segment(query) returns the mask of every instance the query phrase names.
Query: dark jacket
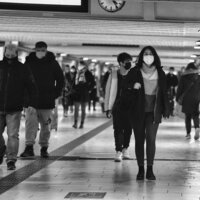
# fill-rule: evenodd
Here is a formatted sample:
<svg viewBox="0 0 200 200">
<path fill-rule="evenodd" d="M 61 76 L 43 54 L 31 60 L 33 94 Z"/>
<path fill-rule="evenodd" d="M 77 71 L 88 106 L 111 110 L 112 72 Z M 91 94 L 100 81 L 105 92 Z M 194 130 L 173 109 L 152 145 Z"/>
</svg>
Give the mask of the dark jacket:
<svg viewBox="0 0 200 200">
<path fill-rule="evenodd" d="M 183 93 L 185 93 L 182 103 L 182 111 L 187 114 L 196 114 L 199 112 L 200 94 L 200 76 L 199 76 L 197 71 L 194 70 L 189 70 L 191 71 L 186 71 L 181 77 L 178 87 L 176 97 L 177 102 L 178 100 Z M 193 71 L 193 74 L 192 72 Z"/>
<path fill-rule="evenodd" d="M 127 85 L 126 90 L 123 91 L 123 106 L 124 104 L 127 108 L 127 104 L 130 107 L 128 108 L 130 117 L 132 122 L 138 126 L 142 126 L 143 120 L 144 122 L 145 110 L 145 95 L 144 84 L 142 74 L 139 68 L 136 66 L 130 70 L 127 76 Z M 158 88 L 156 96 L 156 100 L 154 110 L 154 122 L 156 123 L 160 123 L 162 118 L 162 116 L 167 117 L 169 116 L 169 104 L 167 96 L 166 76 L 161 67 L 157 68 L 158 74 Z M 136 82 L 141 84 L 141 88 L 139 89 L 133 89 Z"/>
<path fill-rule="evenodd" d="M 12 112 L 21 111 L 23 107 L 25 90 L 27 93 L 28 97 L 29 95 L 30 101 L 29 105 L 33 107 L 36 107 L 37 103 L 37 94 L 36 85 L 33 77 L 28 66 L 25 65 L 19 62 L 17 58 L 16 58 L 12 64 L 8 64 L 7 60 L 4 56 L 4 58 L 0 63 L 0 112 L 10 113 Z"/>
<path fill-rule="evenodd" d="M 61 68 L 55 58 L 54 54 L 51 52 L 47 52 L 46 56 L 44 58 L 40 59 L 37 58 L 35 52 L 31 52 L 29 56 L 27 56 L 25 64 L 27 64 L 30 68 L 32 72 L 35 79 L 36 83 L 39 93 L 38 104 L 37 109 L 51 109 L 55 107 L 55 99 L 59 97 L 61 94 L 64 84 L 64 76 Z M 29 102 L 26 103 L 29 105 Z"/>
<path fill-rule="evenodd" d="M 91 92 L 91 91 L 94 86 L 95 82 L 94 78 L 92 74 L 89 70 L 86 70 L 85 72 L 85 76 L 86 82 L 82 83 L 81 82 L 77 84 L 73 84 L 74 93 L 73 96 L 73 101 L 80 102 L 88 102 L 89 100 L 89 92 Z"/>
</svg>

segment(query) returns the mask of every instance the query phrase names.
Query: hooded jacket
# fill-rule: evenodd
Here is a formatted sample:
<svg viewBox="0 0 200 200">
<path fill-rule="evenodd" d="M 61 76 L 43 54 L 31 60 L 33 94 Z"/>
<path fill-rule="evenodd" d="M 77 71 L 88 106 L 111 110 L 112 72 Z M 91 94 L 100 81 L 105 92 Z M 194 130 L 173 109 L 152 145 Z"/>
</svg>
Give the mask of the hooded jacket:
<svg viewBox="0 0 200 200">
<path fill-rule="evenodd" d="M 1 62 L 0 60 L 0 112 L 7 113 L 17 112 L 22 110 L 24 102 L 24 97 L 25 91 L 28 91 L 27 94 L 30 100 L 29 105 L 29 106 L 36 107 L 37 105 L 37 91 L 35 82 L 30 70 L 27 66 L 23 64 L 18 61 L 17 57 L 15 58 L 11 64 L 9 64 L 6 57 L 5 56 Z"/>
<path fill-rule="evenodd" d="M 55 99 L 59 97 L 61 95 L 62 89 L 64 85 L 64 77 L 63 72 L 57 61 L 56 62 L 55 57 L 53 53 L 48 51 L 45 57 L 41 59 L 37 59 L 35 51 L 29 54 L 31 55 L 27 56 L 25 64 L 27 64 L 30 68 L 33 75 L 35 79 L 38 91 L 38 102 L 37 109 L 51 109 L 55 107 Z M 28 98 L 26 103 L 28 107 L 30 102 Z"/>
</svg>

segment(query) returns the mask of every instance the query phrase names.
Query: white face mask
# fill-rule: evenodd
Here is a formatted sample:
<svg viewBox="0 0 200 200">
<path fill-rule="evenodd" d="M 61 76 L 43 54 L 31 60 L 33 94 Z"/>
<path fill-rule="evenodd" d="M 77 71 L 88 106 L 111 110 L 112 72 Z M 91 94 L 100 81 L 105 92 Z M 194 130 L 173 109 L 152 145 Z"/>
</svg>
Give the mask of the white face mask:
<svg viewBox="0 0 200 200">
<path fill-rule="evenodd" d="M 154 61 L 154 57 L 151 55 L 144 55 L 143 57 L 143 61 L 148 65 L 150 66 Z"/>
<path fill-rule="evenodd" d="M 85 68 L 83 67 L 85 66 L 80 65 L 78 67 L 79 72 L 80 71 Z"/>
</svg>

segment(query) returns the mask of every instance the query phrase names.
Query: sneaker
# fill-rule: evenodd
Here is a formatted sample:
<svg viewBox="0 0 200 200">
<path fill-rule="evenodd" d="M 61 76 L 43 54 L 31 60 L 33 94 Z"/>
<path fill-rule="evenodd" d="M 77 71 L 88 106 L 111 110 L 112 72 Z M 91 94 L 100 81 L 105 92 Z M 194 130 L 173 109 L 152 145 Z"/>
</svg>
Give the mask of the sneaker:
<svg viewBox="0 0 200 200">
<path fill-rule="evenodd" d="M 130 159 L 130 157 L 129 152 L 127 148 L 125 148 L 122 150 L 123 158 L 124 159 Z"/>
<path fill-rule="evenodd" d="M 4 163 L 3 162 L 3 159 L 6 152 L 6 146 L 4 145 L 0 150 L 0 164 Z"/>
<path fill-rule="evenodd" d="M 34 156 L 33 145 L 26 145 L 24 152 L 20 154 L 20 157 L 33 157 Z"/>
<path fill-rule="evenodd" d="M 187 138 L 185 139 L 191 139 L 191 135 L 189 134 L 188 133 L 185 137 Z"/>
<path fill-rule="evenodd" d="M 195 129 L 195 134 L 194 139 L 196 140 L 200 139 L 199 138 L 200 129 L 198 128 Z"/>
<path fill-rule="evenodd" d="M 13 161 L 8 161 L 7 164 L 7 170 L 15 170 L 16 169 L 15 162 Z"/>
<path fill-rule="evenodd" d="M 47 151 L 48 147 L 42 147 L 40 151 L 40 154 L 42 158 L 48 158 L 49 156 L 48 152 Z"/>
<path fill-rule="evenodd" d="M 118 151 L 117 153 L 116 151 L 115 160 L 114 158 L 115 162 L 121 162 L 122 160 L 122 152 Z"/>
</svg>

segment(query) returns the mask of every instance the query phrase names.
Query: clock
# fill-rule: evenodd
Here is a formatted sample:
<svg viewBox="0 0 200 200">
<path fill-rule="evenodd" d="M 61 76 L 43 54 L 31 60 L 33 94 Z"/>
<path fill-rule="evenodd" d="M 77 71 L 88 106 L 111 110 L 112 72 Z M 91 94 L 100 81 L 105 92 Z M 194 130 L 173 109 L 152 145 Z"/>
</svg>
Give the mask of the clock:
<svg viewBox="0 0 200 200">
<path fill-rule="evenodd" d="M 125 0 L 98 0 L 98 2 L 101 8 L 108 12 L 116 12 L 122 9 L 124 6 L 126 2 Z"/>
</svg>

